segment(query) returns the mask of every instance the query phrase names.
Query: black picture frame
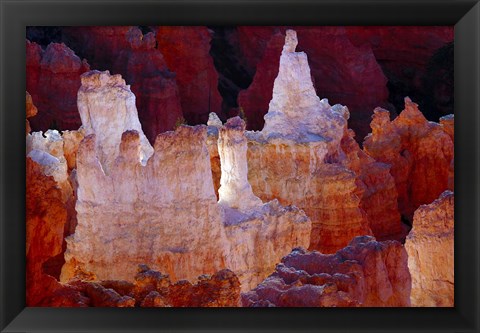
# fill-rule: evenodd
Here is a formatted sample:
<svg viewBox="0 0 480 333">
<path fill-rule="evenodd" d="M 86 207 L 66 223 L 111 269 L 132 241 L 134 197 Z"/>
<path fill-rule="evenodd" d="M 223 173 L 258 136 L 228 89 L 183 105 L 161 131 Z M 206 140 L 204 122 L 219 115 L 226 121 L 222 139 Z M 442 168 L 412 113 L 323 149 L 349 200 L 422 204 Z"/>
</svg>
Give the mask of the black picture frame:
<svg viewBox="0 0 480 333">
<path fill-rule="evenodd" d="M 4 332 L 123 332 L 189 331 L 274 332 L 280 331 L 323 332 L 479 332 L 479 259 L 480 247 L 479 220 L 480 64 L 480 5 L 477 0 L 440 1 L 356 0 L 341 1 L 285 0 L 257 1 L 179 0 L 175 1 L 119 0 L 88 1 L 26 0 L 0 0 L 0 104 L 0 214 L 1 259 L 0 264 L 0 329 Z M 25 26 L 100 25 L 141 25 L 415 25 L 455 25 L 455 268 L 455 308 L 362 308 L 352 309 L 316 308 L 216 309 L 194 308 L 146 309 L 96 308 L 80 309 L 58 308 L 25 308 L 25 59 Z"/>
</svg>

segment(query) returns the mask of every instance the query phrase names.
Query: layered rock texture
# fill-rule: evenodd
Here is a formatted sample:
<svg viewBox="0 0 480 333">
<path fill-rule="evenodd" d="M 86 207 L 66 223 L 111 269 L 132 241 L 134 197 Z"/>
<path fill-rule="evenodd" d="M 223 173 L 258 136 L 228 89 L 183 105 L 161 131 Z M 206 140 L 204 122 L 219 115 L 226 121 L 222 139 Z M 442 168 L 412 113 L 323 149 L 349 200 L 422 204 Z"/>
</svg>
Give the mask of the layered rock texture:
<svg viewBox="0 0 480 333">
<path fill-rule="evenodd" d="M 363 189 L 354 172 L 343 165 L 347 159 L 341 145 L 349 113 L 346 107 L 339 105 L 330 106 L 327 100 L 320 100 L 316 94 L 311 78 L 306 53 L 294 51 L 297 45 L 297 36 L 294 30 L 287 30 L 284 45 L 280 59 L 278 75 L 273 88 L 273 95 L 265 121 L 265 126 L 262 131 L 246 133 L 250 139 L 248 159 L 250 173 L 249 180 L 252 185 L 254 193 L 264 200 L 276 198 L 283 204 L 295 204 L 302 208 L 312 220 L 312 233 L 309 248 L 331 253 L 347 245 L 354 236 L 372 234 L 366 212 L 360 207 Z"/>
<path fill-rule="evenodd" d="M 452 140 L 450 136 L 441 125 L 428 121 L 418 109 L 418 105 L 412 102 L 409 98 L 405 98 L 405 108 L 398 117 L 390 121 L 389 111 L 379 108 L 375 109 L 371 125 L 372 133 L 367 136 L 364 142 L 364 151 L 377 160 L 391 165 L 391 173 L 395 180 L 398 194 L 398 202 L 400 213 L 411 221 L 415 210 L 421 205 L 430 203 L 449 187 L 449 176 L 452 176 L 454 149 Z"/>
<path fill-rule="evenodd" d="M 412 277 L 412 306 L 431 306 L 454 307 L 454 193 L 446 190 L 438 199 L 427 205 L 423 205 L 415 211 L 412 231 L 408 235 L 405 245 L 408 255 L 408 264 Z"/>
<path fill-rule="evenodd" d="M 454 118 L 448 97 L 449 73 L 444 72 L 452 29 L 409 27 L 413 40 L 387 40 L 400 33 L 397 28 L 359 27 L 299 27 L 294 30 L 283 27 L 124 27 L 63 27 L 50 31 L 56 35 L 51 44 L 47 35 L 27 44 L 26 146 L 27 165 L 27 305 L 88 307 L 307 306 L 377 307 L 382 306 L 453 306 L 453 260 Z M 410 86 L 415 103 L 404 93 L 404 110 L 396 116 L 402 83 Z M 371 117 L 371 132 L 360 145 Z M 431 83 L 441 74 L 445 85 Z M 418 48 L 417 60 L 411 51 Z"/>
<path fill-rule="evenodd" d="M 138 117 L 135 101 L 135 96 L 120 75 L 112 75 L 108 72 L 92 71 L 82 75 L 82 85 L 78 92 L 78 108 L 82 121 L 83 128 L 85 129 L 85 135 L 96 134 L 96 147 L 103 170 L 108 173 L 111 166 L 117 158 L 119 154 L 121 138 L 122 133 L 128 130 L 135 130 L 138 134 L 140 142 L 138 157 L 143 166 L 153 153 L 153 149 L 143 132 Z"/>
<path fill-rule="evenodd" d="M 302 249 L 296 249 L 282 260 L 276 267 L 275 272 L 250 292 L 242 294 L 242 306 L 257 307 L 269 307 L 273 306 L 286 307 L 377 307 L 381 306 L 402 307 L 410 305 L 411 279 L 407 264 L 407 253 L 401 244 L 395 241 L 377 242 L 372 236 L 361 236 L 353 239 L 348 246 L 334 254 L 326 255 L 315 251 L 309 252 Z"/>
<path fill-rule="evenodd" d="M 31 126 L 36 130 L 46 131 L 48 129 L 77 130 L 81 123 L 80 119 L 76 106 L 76 98 L 77 92 L 80 86 L 80 75 L 90 69 L 89 65 L 85 59 L 80 59 L 72 50 L 62 43 L 52 43 L 44 50 L 37 44 L 27 40 L 26 45 L 26 67 L 27 72 L 26 83 L 27 91 L 30 93 L 34 103 L 38 109 L 38 115 L 31 119 Z"/>
<path fill-rule="evenodd" d="M 137 264 L 147 263 L 169 274 L 173 280 L 192 279 L 201 274 L 211 274 L 223 268 L 230 268 L 238 275 L 243 288 L 247 289 L 255 285 L 271 272 L 280 258 L 297 246 L 307 246 L 310 238 L 310 221 L 303 212 L 294 207 L 282 207 L 276 201 L 264 204 L 250 192 L 243 190 L 249 187 L 245 160 L 246 142 L 244 135 L 244 123 L 238 118 L 233 119 L 220 131 L 222 139 L 219 144 L 224 171 L 219 205 L 214 192 L 208 150 L 206 144 L 207 126 L 181 126 L 174 132 L 167 132 L 157 136 L 152 154 L 147 161 L 142 151 L 149 146 L 139 130 L 131 94 L 121 77 L 93 71 L 83 75 L 78 100 L 87 137 L 81 142 L 77 156 L 78 197 L 76 206 L 78 224 L 74 234 L 67 239 L 66 264 L 62 271 L 62 281 L 68 281 L 79 270 L 96 274 L 99 279 L 130 279 Z M 255 204 L 245 206 L 248 195 Z"/>
</svg>

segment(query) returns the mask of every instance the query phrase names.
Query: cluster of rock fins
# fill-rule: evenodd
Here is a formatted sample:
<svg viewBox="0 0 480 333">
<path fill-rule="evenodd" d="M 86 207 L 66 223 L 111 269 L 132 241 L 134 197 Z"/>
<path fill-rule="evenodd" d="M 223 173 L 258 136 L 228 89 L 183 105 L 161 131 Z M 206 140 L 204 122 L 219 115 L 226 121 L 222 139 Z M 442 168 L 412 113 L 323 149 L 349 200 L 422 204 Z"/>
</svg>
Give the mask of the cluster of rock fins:
<svg viewBox="0 0 480 333">
<path fill-rule="evenodd" d="M 264 125 L 261 131 L 246 131 L 245 121 L 237 116 L 223 123 L 212 111 L 206 125 L 180 126 L 174 131 L 162 132 L 161 128 L 142 130 L 134 94 L 121 76 L 90 69 L 85 62 L 76 64 L 82 82 L 77 95 L 78 114 L 82 124 L 79 130 L 32 132 L 27 121 L 27 306 L 111 306 L 115 307 L 216 306 L 313 306 L 344 307 L 453 306 L 454 268 L 453 115 L 443 117 L 439 123 L 429 122 L 409 98 L 405 98 L 405 109 L 392 121 L 387 110 L 376 108 L 372 117 L 371 131 L 360 148 L 347 124 L 350 114 L 348 108 L 318 97 L 313 84 L 306 52 L 296 52 L 297 33 L 287 29 Z M 133 45 L 147 54 L 156 42 L 152 34 Z M 38 112 L 27 92 L 27 119 Z M 161 75 L 162 82 L 150 81 L 151 86 L 169 88 L 167 75 Z M 133 66 L 132 61 L 146 66 L 145 58 L 133 59 L 117 66 Z M 61 52 L 56 45 L 45 52 Z M 174 104 L 172 114 L 182 107 Z M 219 95 L 211 97 L 216 106 Z"/>
</svg>

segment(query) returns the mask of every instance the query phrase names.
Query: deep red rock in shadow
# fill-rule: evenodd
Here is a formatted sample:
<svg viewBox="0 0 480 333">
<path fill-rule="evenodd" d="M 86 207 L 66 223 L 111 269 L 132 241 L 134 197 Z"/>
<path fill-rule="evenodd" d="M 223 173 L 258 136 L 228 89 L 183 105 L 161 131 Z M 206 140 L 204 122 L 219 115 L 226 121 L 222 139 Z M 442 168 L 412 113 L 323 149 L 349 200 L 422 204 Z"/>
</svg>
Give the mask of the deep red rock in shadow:
<svg viewBox="0 0 480 333">
<path fill-rule="evenodd" d="M 53 177 L 44 175 L 41 166 L 28 157 L 26 163 L 26 276 L 26 300 L 27 306 L 37 306 L 45 297 L 49 297 L 52 293 L 60 287 L 56 279 L 44 272 L 43 265 L 48 259 L 53 257 L 62 252 L 62 247 L 64 227 L 67 217 L 67 211 L 62 200 L 62 194 Z"/>
<path fill-rule="evenodd" d="M 264 123 L 263 116 L 267 113 L 272 94 L 274 81 L 278 73 L 280 56 L 285 40 L 285 36 L 280 33 L 275 33 L 270 39 L 264 52 L 263 58 L 256 64 L 256 73 L 252 82 L 248 89 L 240 91 L 238 98 L 238 104 L 244 111 L 247 121 L 247 128 L 254 130 L 262 130 Z"/>
<path fill-rule="evenodd" d="M 80 117 L 77 110 L 76 99 L 77 92 L 80 86 L 80 75 L 89 70 L 89 66 L 85 59 L 83 61 L 70 49 L 64 44 L 52 43 L 44 50 L 38 45 L 27 40 L 26 45 L 26 81 L 27 91 L 31 94 L 33 102 L 38 109 L 38 114 L 30 120 L 33 131 L 43 131 L 54 128 L 64 130 L 78 129 L 81 124 Z"/>
<path fill-rule="evenodd" d="M 365 188 L 360 194 L 360 206 L 366 213 L 370 226 L 375 237 L 379 240 L 394 239 L 399 241 L 404 239 L 406 235 L 406 230 L 403 230 L 397 203 L 398 197 L 395 180 L 390 173 L 391 166 L 389 164 L 378 162 L 371 157 L 362 150 L 354 139 L 355 133 L 351 130 L 347 130 L 344 135 L 341 141 L 341 146 L 347 157 L 344 164 L 357 175 L 357 179 L 360 187 Z"/>
<path fill-rule="evenodd" d="M 218 90 L 218 74 L 214 66 L 213 60 L 209 53 L 210 49 L 211 36 L 209 30 L 203 26 L 161 26 L 155 28 L 158 48 L 164 56 L 167 64 L 170 69 L 176 73 L 177 84 L 178 84 L 183 115 L 189 124 L 193 125 L 207 122 L 209 113 L 213 112 L 220 115 L 221 111 L 222 98 Z"/>
<path fill-rule="evenodd" d="M 26 95 L 26 134 L 27 134 L 31 132 L 31 127 L 29 122 L 28 119 L 34 116 L 38 113 L 38 109 L 36 107 L 33 103 L 31 95 L 30 95 L 27 90 Z"/>
</svg>

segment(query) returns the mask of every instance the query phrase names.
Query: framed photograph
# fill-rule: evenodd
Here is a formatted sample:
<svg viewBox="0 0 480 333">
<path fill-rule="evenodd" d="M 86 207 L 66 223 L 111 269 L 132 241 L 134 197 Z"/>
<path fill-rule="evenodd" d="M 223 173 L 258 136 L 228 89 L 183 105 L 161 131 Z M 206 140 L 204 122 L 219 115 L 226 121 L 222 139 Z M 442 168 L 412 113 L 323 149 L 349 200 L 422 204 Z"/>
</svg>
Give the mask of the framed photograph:
<svg viewBox="0 0 480 333">
<path fill-rule="evenodd" d="M 479 164 L 480 6 L 477 1 L 362 2 L 282 1 L 96 1 L 1 1 L 1 200 L 1 332 L 52 331 L 365 331 L 420 331 L 477 332 L 480 325 L 477 317 L 479 296 Z"/>
</svg>

